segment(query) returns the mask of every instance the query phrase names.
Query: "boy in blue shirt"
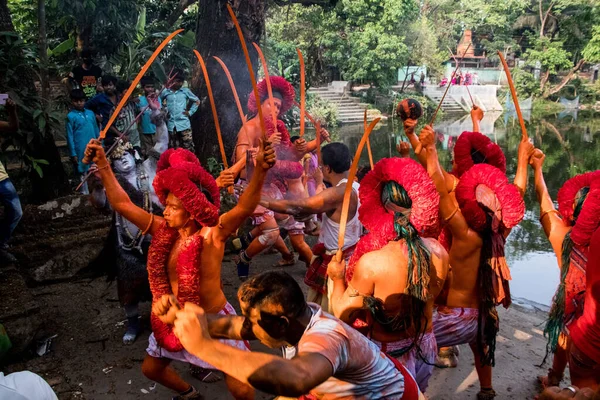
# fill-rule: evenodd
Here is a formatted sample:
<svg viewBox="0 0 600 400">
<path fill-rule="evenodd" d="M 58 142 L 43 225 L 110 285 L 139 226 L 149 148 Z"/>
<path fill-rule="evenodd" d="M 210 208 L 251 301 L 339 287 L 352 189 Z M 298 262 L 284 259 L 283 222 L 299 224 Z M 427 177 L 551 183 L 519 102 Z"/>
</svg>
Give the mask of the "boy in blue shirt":
<svg viewBox="0 0 600 400">
<path fill-rule="evenodd" d="M 155 132 L 156 134 L 156 126 L 151 121 L 152 110 L 148 107 L 149 105 L 147 97 L 155 92 L 154 78 L 145 75 L 141 80 L 141 85 L 144 92 L 144 95 L 139 96 L 138 113 L 145 109 L 145 110 L 140 119 L 139 127 L 141 134 L 141 139 L 142 151 L 146 159 L 149 151 L 156 145 Z"/>
<path fill-rule="evenodd" d="M 183 71 L 176 70 L 174 80 L 170 88 L 163 90 L 160 96 L 160 100 L 165 103 L 169 115 L 168 117 L 167 126 L 169 133 L 169 148 L 175 148 L 182 147 L 194 152 L 194 144 L 193 140 L 190 120 L 190 116 L 196 112 L 200 103 L 198 97 L 191 92 L 188 88 L 182 88 L 185 78 Z"/>
<path fill-rule="evenodd" d="M 104 92 L 98 94 L 85 103 L 85 108 L 92 111 L 102 119 L 101 126 L 104 127 L 108 122 L 112 114 L 112 113 L 119 101 L 116 89 L 117 83 L 117 78 L 111 75 L 104 75 L 102 78 L 102 84 Z M 119 133 L 113 125 L 110 129 L 111 136 L 120 136 L 120 131 Z"/>
<path fill-rule="evenodd" d="M 71 91 L 70 96 L 73 108 L 67 115 L 66 128 L 66 135 L 70 158 L 76 169 L 78 174 L 82 177 L 85 172 L 89 169 L 89 165 L 83 163 L 84 153 L 87 145 L 91 139 L 95 139 L 99 137 L 99 129 L 94 112 L 84 108 L 86 96 L 82 89 L 75 89 Z M 87 195 L 87 185 L 82 185 L 82 193 Z"/>
</svg>

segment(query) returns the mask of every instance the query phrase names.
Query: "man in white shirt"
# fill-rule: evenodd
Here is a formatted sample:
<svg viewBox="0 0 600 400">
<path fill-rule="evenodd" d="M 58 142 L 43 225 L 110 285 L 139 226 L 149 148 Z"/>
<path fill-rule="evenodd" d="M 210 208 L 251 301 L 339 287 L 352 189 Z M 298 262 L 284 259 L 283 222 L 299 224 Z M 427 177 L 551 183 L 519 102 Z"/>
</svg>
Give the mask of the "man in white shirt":
<svg viewBox="0 0 600 400">
<path fill-rule="evenodd" d="M 5 375 L 0 372 L 0 400 L 58 400 L 52 389 L 44 379 L 34 373 L 27 371 L 23 371 Z"/>
<path fill-rule="evenodd" d="M 422 398 L 414 379 L 403 366 L 389 358 L 364 336 L 332 315 L 326 313 L 316 304 L 306 303 L 302 290 L 296 281 L 288 273 L 271 271 L 257 275 L 242 284 L 238 292 L 243 317 L 206 315 L 201 308 L 188 303 L 183 310 L 173 312 L 175 300 L 164 298 L 160 306 L 152 310 L 166 322 L 174 321 L 174 331 L 185 348 L 191 353 L 209 361 L 221 370 L 241 381 L 270 394 L 305 399 L 312 398 L 341 399 L 390 400 L 394 399 L 415 400 Z M 241 340 L 257 340 L 271 348 L 283 347 L 284 358 L 257 352 L 242 352 L 230 346 L 220 344 L 215 338 L 225 338 Z"/>
</svg>

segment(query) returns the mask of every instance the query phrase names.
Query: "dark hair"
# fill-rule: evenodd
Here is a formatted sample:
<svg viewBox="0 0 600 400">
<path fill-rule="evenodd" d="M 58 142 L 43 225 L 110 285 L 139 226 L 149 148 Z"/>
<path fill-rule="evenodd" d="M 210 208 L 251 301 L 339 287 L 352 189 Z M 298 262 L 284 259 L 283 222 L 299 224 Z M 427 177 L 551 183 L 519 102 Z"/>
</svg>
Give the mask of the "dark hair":
<svg viewBox="0 0 600 400">
<path fill-rule="evenodd" d="M 86 100 L 87 97 L 86 96 L 82 89 L 72 89 L 70 93 L 70 99 L 73 101 L 82 100 Z"/>
<path fill-rule="evenodd" d="M 364 303 L 372 313 L 376 321 L 392 332 L 414 329 L 413 342 L 408 346 L 395 352 L 393 356 L 398 356 L 406 353 L 416 346 L 425 333 L 426 325 L 422 325 L 429 294 L 428 290 L 430 281 L 431 255 L 413 224 L 409 221 L 409 215 L 413 202 L 405 188 L 395 181 L 388 181 L 383 184 L 381 191 L 381 201 L 387 207 L 394 209 L 394 229 L 397 235 L 396 240 L 404 240 L 407 247 L 407 286 L 403 293 L 405 297 L 405 307 L 394 315 L 390 316 L 386 314 L 383 302 L 379 299 L 370 296 L 364 298 Z"/>
<path fill-rule="evenodd" d="M 155 83 L 155 81 L 153 77 L 151 76 L 143 76 L 140 81 L 142 87 L 146 86 L 147 85 L 154 85 Z"/>
<path fill-rule="evenodd" d="M 184 81 L 186 80 L 186 76 L 183 70 L 179 69 L 174 69 L 172 75 L 174 79 L 178 79 Z"/>
<path fill-rule="evenodd" d="M 130 81 L 118 80 L 116 87 L 117 92 L 122 93 L 126 92 L 130 85 Z"/>
<path fill-rule="evenodd" d="M 242 284 L 238 291 L 238 295 L 241 301 L 248 304 L 248 308 L 254 308 L 266 303 L 273 303 L 279 305 L 283 310 L 282 315 L 291 318 L 297 317 L 308 306 L 301 288 L 294 278 L 286 272 L 274 271 L 269 271 L 253 276 Z"/>
<path fill-rule="evenodd" d="M 102 75 L 101 81 L 103 86 L 107 86 L 110 83 L 114 84 L 113 85 L 117 86 L 118 79 L 115 76 L 111 75 L 104 75 L 103 77 Z"/>
<path fill-rule="evenodd" d="M 360 182 L 361 182 L 364 177 L 367 173 L 371 171 L 371 169 L 370 165 L 361 165 L 363 166 L 359 166 L 356 173 L 356 177 L 359 183 Z"/>
<path fill-rule="evenodd" d="M 290 142 L 293 144 L 296 140 L 300 139 L 300 136 L 296 135 L 294 137 L 293 135 L 290 139 Z"/>
<path fill-rule="evenodd" d="M 94 50 L 90 48 L 83 48 L 80 54 L 82 59 L 93 58 L 94 54 Z"/>
<path fill-rule="evenodd" d="M 473 161 L 474 164 L 481 164 L 486 162 L 486 156 L 481 152 L 475 149 L 472 149 L 471 152 L 471 157 Z"/>
<path fill-rule="evenodd" d="M 322 148 L 321 152 L 323 165 L 329 167 L 336 173 L 341 173 L 345 172 L 349 170 L 351 165 L 351 159 L 350 152 L 348 148 L 345 144 L 339 142 L 335 142 L 327 145 Z"/>
</svg>

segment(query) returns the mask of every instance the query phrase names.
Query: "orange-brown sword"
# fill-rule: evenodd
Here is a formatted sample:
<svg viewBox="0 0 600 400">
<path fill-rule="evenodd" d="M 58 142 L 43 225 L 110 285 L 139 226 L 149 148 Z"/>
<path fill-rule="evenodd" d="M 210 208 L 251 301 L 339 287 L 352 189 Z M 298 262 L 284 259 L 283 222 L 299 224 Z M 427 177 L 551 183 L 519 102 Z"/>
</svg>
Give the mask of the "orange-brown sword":
<svg viewBox="0 0 600 400">
<path fill-rule="evenodd" d="M 508 65 L 501 51 L 497 51 L 499 56 L 507 77 L 507 79 L 511 93 L 512 98 L 519 121 L 521 127 L 522 135 L 522 139 L 527 139 L 528 135 L 523 118 L 519 104 L 516 91 Z"/>
<path fill-rule="evenodd" d="M 338 241 L 338 250 L 336 254 L 336 260 L 341 263 L 342 259 L 342 251 L 344 244 L 345 234 L 348 217 L 352 188 L 358 165 L 361 153 L 369 136 L 376 125 L 381 119 L 377 118 L 372 121 L 365 131 L 361 140 L 356 150 L 355 154 L 348 176 L 343 199 L 341 215 L 339 226 Z"/>
<path fill-rule="evenodd" d="M 242 31 L 238 21 L 232 8 L 229 4 L 226 4 L 229 13 L 232 20 L 234 24 L 242 47 L 244 53 L 251 82 L 253 88 L 253 92 L 256 100 L 257 110 L 262 133 L 263 140 L 267 141 L 266 140 L 266 129 L 263 117 L 262 112 L 259 93 L 257 85 L 256 76 L 255 76 L 250 57 Z"/>
<path fill-rule="evenodd" d="M 305 92 L 305 65 L 303 56 L 301 51 L 297 47 L 298 58 L 299 56 L 300 70 L 300 131 L 299 136 L 302 137 L 304 136 L 305 126 L 305 109 L 306 105 Z M 319 133 L 317 131 L 317 136 Z"/>
<path fill-rule="evenodd" d="M 118 116 L 120 112 L 125 105 L 141 79 L 164 48 L 173 38 L 184 30 L 180 29 L 173 32 L 166 38 L 165 38 L 153 53 L 132 82 L 128 89 L 121 99 L 111 116 L 107 124 L 100 133 L 99 138 L 102 141 L 106 136 L 106 134 Z"/>
<path fill-rule="evenodd" d="M 254 46 L 259 56 L 263 68 L 263 72 L 265 76 L 266 85 L 267 87 L 268 99 L 270 103 L 270 108 L 273 125 L 277 130 L 277 113 L 276 113 L 274 101 L 272 89 L 267 63 L 263 53 L 259 46 L 253 41 L 253 46 Z"/>
<path fill-rule="evenodd" d="M 198 51 L 194 49 L 194 53 L 199 61 L 204 77 L 207 88 L 208 95 L 210 103 L 214 121 L 221 154 L 222 156 L 224 168 L 228 170 L 228 164 L 221 132 L 216 106 L 213 95 L 211 84 L 206 65 L 202 57 Z"/>
<path fill-rule="evenodd" d="M 371 170 L 372 169 L 374 168 L 374 164 L 372 152 L 370 144 L 370 139 L 368 139 L 367 138 L 366 143 L 368 154 Z M 368 126 L 367 125 L 367 111 L 365 108 L 364 115 L 364 131 L 366 131 Z"/>
</svg>

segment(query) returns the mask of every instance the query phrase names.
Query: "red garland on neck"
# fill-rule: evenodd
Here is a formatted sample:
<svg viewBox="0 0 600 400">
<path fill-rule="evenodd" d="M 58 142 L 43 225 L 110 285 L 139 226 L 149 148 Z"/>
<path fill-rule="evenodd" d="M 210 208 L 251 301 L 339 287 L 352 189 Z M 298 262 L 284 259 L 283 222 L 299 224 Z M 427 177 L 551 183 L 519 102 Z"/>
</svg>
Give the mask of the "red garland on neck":
<svg viewBox="0 0 600 400">
<path fill-rule="evenodd" d="M 166 294 L 173 294 L 168 276 L 168 258 L 179 235 L 178 231 L 168 227 L 166 221 L 153 236 L 148 255 L 147 267 L 150 286 L 154 303 Z M 203 245 L 203 238 L 198 233 L 186 240 L 177 260 L 178 295 L 177 299 L 181 305 L 190 302 L 200 306 L 200 295 L 199 291 L 200 281 L 201 256 Z M 171 352 L 177 352 L 183 350 L 183 346 L 173 332 L 172 327 L 162 322 L 156 315 L 151 314 L 151 324 L 157 343 L 162 347 Z"/>
</svg>

